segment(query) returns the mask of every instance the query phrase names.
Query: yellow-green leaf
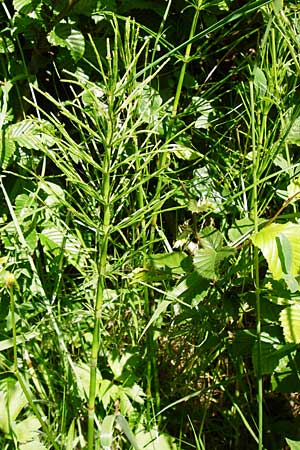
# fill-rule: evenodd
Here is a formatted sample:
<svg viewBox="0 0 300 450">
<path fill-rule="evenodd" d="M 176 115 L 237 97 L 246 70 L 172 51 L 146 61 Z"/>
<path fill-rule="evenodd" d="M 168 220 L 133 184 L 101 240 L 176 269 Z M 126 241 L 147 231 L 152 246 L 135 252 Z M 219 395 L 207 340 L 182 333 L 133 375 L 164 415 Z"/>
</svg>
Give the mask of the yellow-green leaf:
<svg viewBox="0 0 300 450">
<path fill-rule="evenodd" d="M 286 342 L 300 344 L 300 304 L 296 303 L 286 307 L 285 309 L 281 311 L 280 316 L 280 320 Z"/>
<path fill-rule="evenodd" d="M 251 237 L 253 244 L 261 250 L 268 263 L 269 269 L 275 280 L 284 279 L 286 274 L 289 274 L 295 276 L 299 273 L 300 267 L 300 225 L 289 222 L 285 224 L 274 223 L 265 227 Z"/>
</svg>

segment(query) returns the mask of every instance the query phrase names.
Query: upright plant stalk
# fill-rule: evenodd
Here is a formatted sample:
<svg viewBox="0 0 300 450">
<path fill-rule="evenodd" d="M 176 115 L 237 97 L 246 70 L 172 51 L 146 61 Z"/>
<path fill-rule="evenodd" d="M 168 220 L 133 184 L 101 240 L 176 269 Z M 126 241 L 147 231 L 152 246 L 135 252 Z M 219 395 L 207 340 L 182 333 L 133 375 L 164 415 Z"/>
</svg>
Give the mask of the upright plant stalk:
<svg viewBox="0 0 300 450">
<path fill-rule="evenodd" d="M 254 246 L 254 275 L 255 285 L 256 307 L 256 318 L 257 324 L 256 328 L 257 336 L 257 372 L 258 394 L 258 450 L 263 450 L 263 388 L 261 364 L 261 312 L 260 289 L 259 262 L 258 247 Z M 258 231 L 259 222 L 258 211 L 258 188 L 259 178 L 258 174 L 260 154 L 260 144 L 256 146 L 256 127 L 255 112 L 254 89 L 254 84 L 252 79 L 250 82 L 250 96 L 251 118 L 251 137 L 252 143 L 253 165 L 253 209 L 254 231 L 256 234 Z"/>
<path fill-rule="evenodd" d="M 113 125 L 114 121 L 113 114 L 113 85 L 108 90 L 108 106 L 109 110 L 108 115 L 106 135 L 106 142 L 103 143 L 104 148 L 102 189 L 103 211 L 102 234 L 98 236 L 99 246 L 98 275 L 98 279 L 95 306 L 94 315 L 94 326 L 90 362 L 90 376 L 88 406 L 88 450 L 93 450 L 94 446 L 94 431 L 95 405 L 97 385 L 97 370 L 98 356 L 100 344 L 100 334 L 101 310 L 103 302 L 106 277 L 107 254 L 108 244 L 110 234 L 111 216 L 111 206 L 110 201 L 111 189 L 110 182 L 111 160 L 111 149 L 113 134 Z M 111 56 L 108 42 L 107 58 L 111 66 Z M 110 65 L 111 74 L 115 73 Z M 115 59 L 117 51 L 114 53 Z M 115 50 L 117 45 L 115 41 Z M 113 80 L 113 74 L 110 79 Z"/>
</svg>

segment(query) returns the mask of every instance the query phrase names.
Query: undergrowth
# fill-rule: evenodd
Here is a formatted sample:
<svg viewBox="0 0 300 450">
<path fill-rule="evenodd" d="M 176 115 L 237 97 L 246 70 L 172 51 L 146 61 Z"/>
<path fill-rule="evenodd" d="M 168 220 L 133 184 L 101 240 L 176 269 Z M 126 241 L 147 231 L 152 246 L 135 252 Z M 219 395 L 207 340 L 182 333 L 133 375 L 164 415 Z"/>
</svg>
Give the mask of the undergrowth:
<svg viewBox="0 0 300 450">
<path fill-rule="evenodd" d="M 299 287 L 300 253 L 298 200 L 300 192 L 298 149 L 300 141 L 299 78 L 299 6 L 275 1 L 236 2 L 224 1 L 108 2 L 105 8 L 98 0 L 59 2 L 17 0 L 1 3 L 0 65 L 1 81 L 1 212 L 0 445 L 4 450 L 83 449 L 144 449 L 151 450 L 200 449 L 297 449 L 299 445 Z"/>
</svg>

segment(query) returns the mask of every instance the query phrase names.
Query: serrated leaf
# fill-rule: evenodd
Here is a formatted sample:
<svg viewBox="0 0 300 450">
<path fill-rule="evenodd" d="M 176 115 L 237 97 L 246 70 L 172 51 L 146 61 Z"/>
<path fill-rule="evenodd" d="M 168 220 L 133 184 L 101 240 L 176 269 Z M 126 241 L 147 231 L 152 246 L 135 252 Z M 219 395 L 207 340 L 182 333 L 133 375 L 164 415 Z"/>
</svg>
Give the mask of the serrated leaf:
<svg viewBox="0 0 300 450">
<path fill-rule="evenodd" d="M 55 140 L 50 136 L 49 132 L 52 127 L 47 121 L 36 122 L 30 119 L 26 119 L 10 126 L 10 135 L 11 139 L 21 147 L 38 150 L 41 146 L 41 144 L 47 145 L 49 147 L 53 146 Z"/>
<path fill-rule="evenodd" d="M 17 423 L 13 426 L 13 430 L 16 436 L 17 440 L 21 443 L 25 443 L 29 441 L 37 440 L 37 435 L 41 426 L 40 422 L 38 420 L 35 416 L 30 416 L 25 419 L 24 420 Z"/>
<path fill-rule="evenodd" d="M 12 40 L 6 37 L 5 38 L 0 36 L 0 53 L 4 54 L 9 53 L 10 53 L 14 52 L 15 46 L 14 48 L 14 44 Z"/>
<path fill-rule="evenodd" d="M 68 48 L 75 62 L 76 62 L 83 56 L 85 49 L 85 42 L 84 37 L 80 31 L 73 27 L 69 24 L 65 23 L 58 23 L 55 27 L 49 34 L 49 40 L 51 44 L 59 46 Z"/>
<path fill-rule="evenodd" d="M 289 222 L 285 224 L 279 224 L 275 223 L 265 227 L 257 233 L 252 236 L 251 240 L 262 252 L 268 263 L 269 269 L 275 280 L 283 279 L 285 274 L 289 274 L 293 276 L 297 275 L 300 269 L 300 225 Z"/>
<path fill-rule="evenodd" d="M 75 256 L 79 255 L 81 248 L 79 240 L 73 236 L 69 233 L 65 237 L 65 231 L 57 227 L 54 226 L 50 227 L 44 228 L 40 234 L 41 243 L 50 250 L 55 252 L 63 250 L 67 253 Z"/>
<path fill-rule="evenodd" d="M 221 232 L 212 228 L 208 228 L 203 230 L 201 234 L 201 243 L 203 247 L 195 252 L 194 258 L 193 260 L 195 268 L 198 273 L 205 278 L 210 279 L 217 279 L 219 266 L 221 261 L 230 256 L 234 254 L 234 249 L 227 247 L 223 247 L 223 237 Z"/>
<path fill-rule="evenodd" d="M 25 9 L 25 12 L 27 12 L 28 7 L 30 11 L 32 4 L 32 0 L 13 0 L 13 6 L 15 10 L 15 11 L 20 12 L 20 11 Z"/>
<path fill-rule="evenodd" d="M 300 344 L 300 304 L 296 303 L 286 307 L 286 308 L 281 311 L 280 316 L 280 321 L 283 331 L 286 342 Z"/>
<path fill-rule="evenodd" d="M 0 141 L 0 165 L 1 169 L 5 169 L 7 168 L 14 153 L 16 149 L 16 147 L 10 135 L 10 130 L 11 126 L 10 126 L 5 129 L 6 128 L 2 128 L 1 132 Z"/>
</svg>

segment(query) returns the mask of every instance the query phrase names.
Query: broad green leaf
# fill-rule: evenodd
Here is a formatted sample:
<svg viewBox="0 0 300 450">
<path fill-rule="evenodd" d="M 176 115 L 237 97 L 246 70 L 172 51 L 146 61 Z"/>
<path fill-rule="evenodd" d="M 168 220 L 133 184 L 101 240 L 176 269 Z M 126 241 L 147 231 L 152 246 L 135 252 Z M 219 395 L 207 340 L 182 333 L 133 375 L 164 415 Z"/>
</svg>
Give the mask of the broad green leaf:
<svg viewBox="0 0 300 450">
<path fill-rule="evenodd" d="M 287 188 L 287 194 L 288 198 L 293 198 L 294 201 L 300 198 L 300 180 L 298 176 L 297 178 L 290 182 L 290 183 Z"/>
<path fill-rule="evenodd" d="M 28 340 L 34 339 L 34 338 L 38 336 L 38 333 L 34 332 L 28 332 L 22 335 L 18 335 L 16 339 L 16 343 L 17 345 L 25 342 Z M 1 351 L 9 349 L 13 347 L 13 339 L 11 338 L 9 339 L 7 339 L 0 341 L 0 353 Z"/>
<path fill-rule="evenodd" d="M 116 399 L 119 393 L 118 388 L 111 380 L 103 379 L 101 379 L 99 385 L 99 389 L 98 396 L 102 403 L 105 410 L 107 409 L 112 400 Z"/>
<path fill-rule="evenodd" d="M 209 281 L 203 277 L 196 271 L 186 276 L 169 292 L 170 296 L 175 298 L 184 297 L 185 301 L 192 303 L 196 296 L 200 294 L 204 296 L 209 286 Z"/>
<path fill-rule="evenodd" d="M 79 363 L 73 363 L 78 387 L 78 391 L 80 396 L 83 400 L 87 398 L 88 398 L 89 389 L 90 381 L 90 366 L 80 361 Z M 96 394 L 98 391 L 98 386 L 101 379 L 101 375 L 98 369 L 96 371 Z"/>
<path fill-rule="evenodd" d="M 13 0 L 13 4 L 14 8 L 17 12 L 20 12 L 22 10 L 26 13 L 31 10 L 33 1 L 31 0 Z M 33 3 L 37 3 L 36 1 Z"/>
<path fill-rule="evenodd" d="M 73 256 L 79 256 L 81 248 L 80 242 L 77 237 L 73 236 L 69 233 L 53 225 L 49 227 L 44 228 L 40 234 L 40 238 L 42 243 L 47 249 L 56 253 L 62 251 Z"/>
<path fill-rule="evenodd" d="M 210 279 L 217 279 L 219 274 L 218 273 L 220 262 L 226 258 L 234 254 L 234 249 L 227 247 L 223 247 L 223 237 L 221 232 L 212 228 L 208 228 L 203 230 L 200 237 L 203 248 L 199 249 L 195 253 L 193 262 L 196 270 L 199 274 L 205 278 Z"/>
<path fill-rule="evenodd" d="M 26 119 L 10 126 L 10 133 L 11 139 L 21 147 L 38 150 L 42 145 L 46 145 L 49 147 L 53 146 L 55 140 L 51 137 L 50 132 L 52 128 L 51 124 L 46 121 L 40 121 L 40 123 L 35 122 L 30 119 Z"/>
<path fill-rule="evenodd" d="M 167 267 L 172 273 L 179 274 L 185 274 L 188 270 L 192 268 L 191 260 L 186 253 L 178 251 L 174 251 L 176 252 L 166 253 L 154 254 L 149 256 L 149 263 L 151 268 L 157 269 Z"/>
<path fill-rule="evenodd" d="M 67 435 L 66 446 L 66 450 L 73 450 L 75 446 L 74 444 L 75 432 L 75 419 L 74 417 L 69 428 Z"/>
<path fill-rule="evenodd" d="M 39 431 L 41 425 L 38 419 L 34 416 L 30 416 L 25 419 L 24 420 L 17 423 L 13 426 L 13 430 L 16 436 L 17 440 L 21 443 L 25 443 L 29 441 L 37 440 Z"/>
<path fill-rule="evenodd" d="M 138 445 L 140 449 L 147 450 L 177 450 L 177 446 L 173 438 L 166 434 L 158 434 L 157 430 L 146 431 L 141 429 L 136 433 L 136 440 Z"/>
<path fill-rule="evenodd" d="M 259 98 L 262 98 L 265 94 L 267 90 L 267 80 L 263 70 L 258 67 L 255 67 L 254 72 L 254 84 Z"/>
<path fill-rule="evenodd" d="M 15 47 L 14 46 L 14 42 L 10 39 L 6 37 L 5 38 L 0 36 L 0 55 L 1 53 L 3 54 L 10 53 L 14 52 Z"/>
<path fill-rule="evenodd" d="M 170 144 L 169 149 L 179 158 L 187 161 L 191 161 L 196 159 L 199 158 L 199 153 L 198 153 L 190 147 L 184 145 L 180 143 L 173 143 L 175 144 Z"/>
<path fill-rule="evenodd" d="M 290 449 L 291 450 L 300 450 L 300 441 L 296 441 L 286 438 L 285 438 L 288 445 L 289 445 Z"/>
<path fill-rule="evenodd" d="M 277 15 L 278 14 L 282 11 L 283 7 L 283 0 L 273 0 L 273 5 L 274 11 Z"/>
<path fill-rule="evenodd" d="M 104 450 L 109 450 L 112 448 L 113 438 L 114 425 L 116 417 L 115 415 L 109 415 L 104 418 L 104 419 L 101 426 L 100 438 L 100 442 L 103 449 Z"/>
<path fill-rule="evenodd" d="M 8 434 L 10 430 L 10 423 L 15 421 L 21 411 L 28 403 L 26 398 L 19 383 L 12 377 L 8 377 L 0 381 L 0 429 L 6 434 Z"/>
<path fill-rule="evenodd" d="M 30 442 L 28 442 L 24 444 L 20 444 L 20 450 L 48 450 L 40 441 L 36 440 Z"/>
<path fill-rule="evenodd" d="M 139 339 L 139 341 L 153 323 L 162 315 L 164 314 L 168 307 L 172 302 L 168 300 L 164 300 L 160 301 L 157 307 L 150 320 L 144 329 Z"/>
<path fill-rule="evenodd" d="M 300 117 L 297 117 L 293 122 L 293 123 L 285 139 L 286 142 L 300 146 Z M 292 109 L 289 109 L 287 113 L 287 121 L 291 121 L 292 119 Z"/>
<path fill-rule="evenodd" d="M 209 125 L 209 116 L 213 111 L 213 107 L 212 109 L 211 103 L 201 98 L 200 97 L 199 103 L 197 107 L 197 112 L 200 113 L 200 114 L 196 120 L 194 126 L 197 129 L 208 129 Z M 195 99 L 195 98 L 196 97 L 192 98 Z"/>
<path fill-rule="evenodd" d="M 275 223 L 265 227 L 257 233 L 253 235 L 251 239 L 254 245 L 258 247 L 262 252 L 268 263 L 269 269 L 275 280 L 283 279 L 285 274 L 289 274 L 293 276 L 297 275 L 300 269 L 300 225 L 289 222 L 285 224 L 281 224 Z"/>
<path fill-rule="evenodd" d="M 261 342 L 261 374 L 272 374 L 276 368 L 279 364 L 281 359 L 284 358 L 287 353 L 290 353 L 290 348 L 285 348 L 285 346 L 278 346 L 278 344 L 272 345 L 271 343 Z M 254 345 L 252 351 L 252 357 L 254 368 L 256 374 L 258 373 L 257 366 L 258 358 L 257 349 L 257 345 Z"/>
<path fill-rule="evenodd" d="M 283 331 L 286 342 L 291 343 L 295 343 L 300 344 L 300 304 L 296 303 L 286 307 L 286 308 L 281 311 L 280 316 L 280 321 Z"/>
<path fill-rule="evenodd" d="M 85 49 L 85 42 L 84 37 L 80 31 L 75 28 L 70 24 L 66 23 L 58 23 L 55 27 L 49 34 L 49 42 L 54 45 L 68 48 L 75 62 L 77 62 L 83 56 Z"/>
</svg>

